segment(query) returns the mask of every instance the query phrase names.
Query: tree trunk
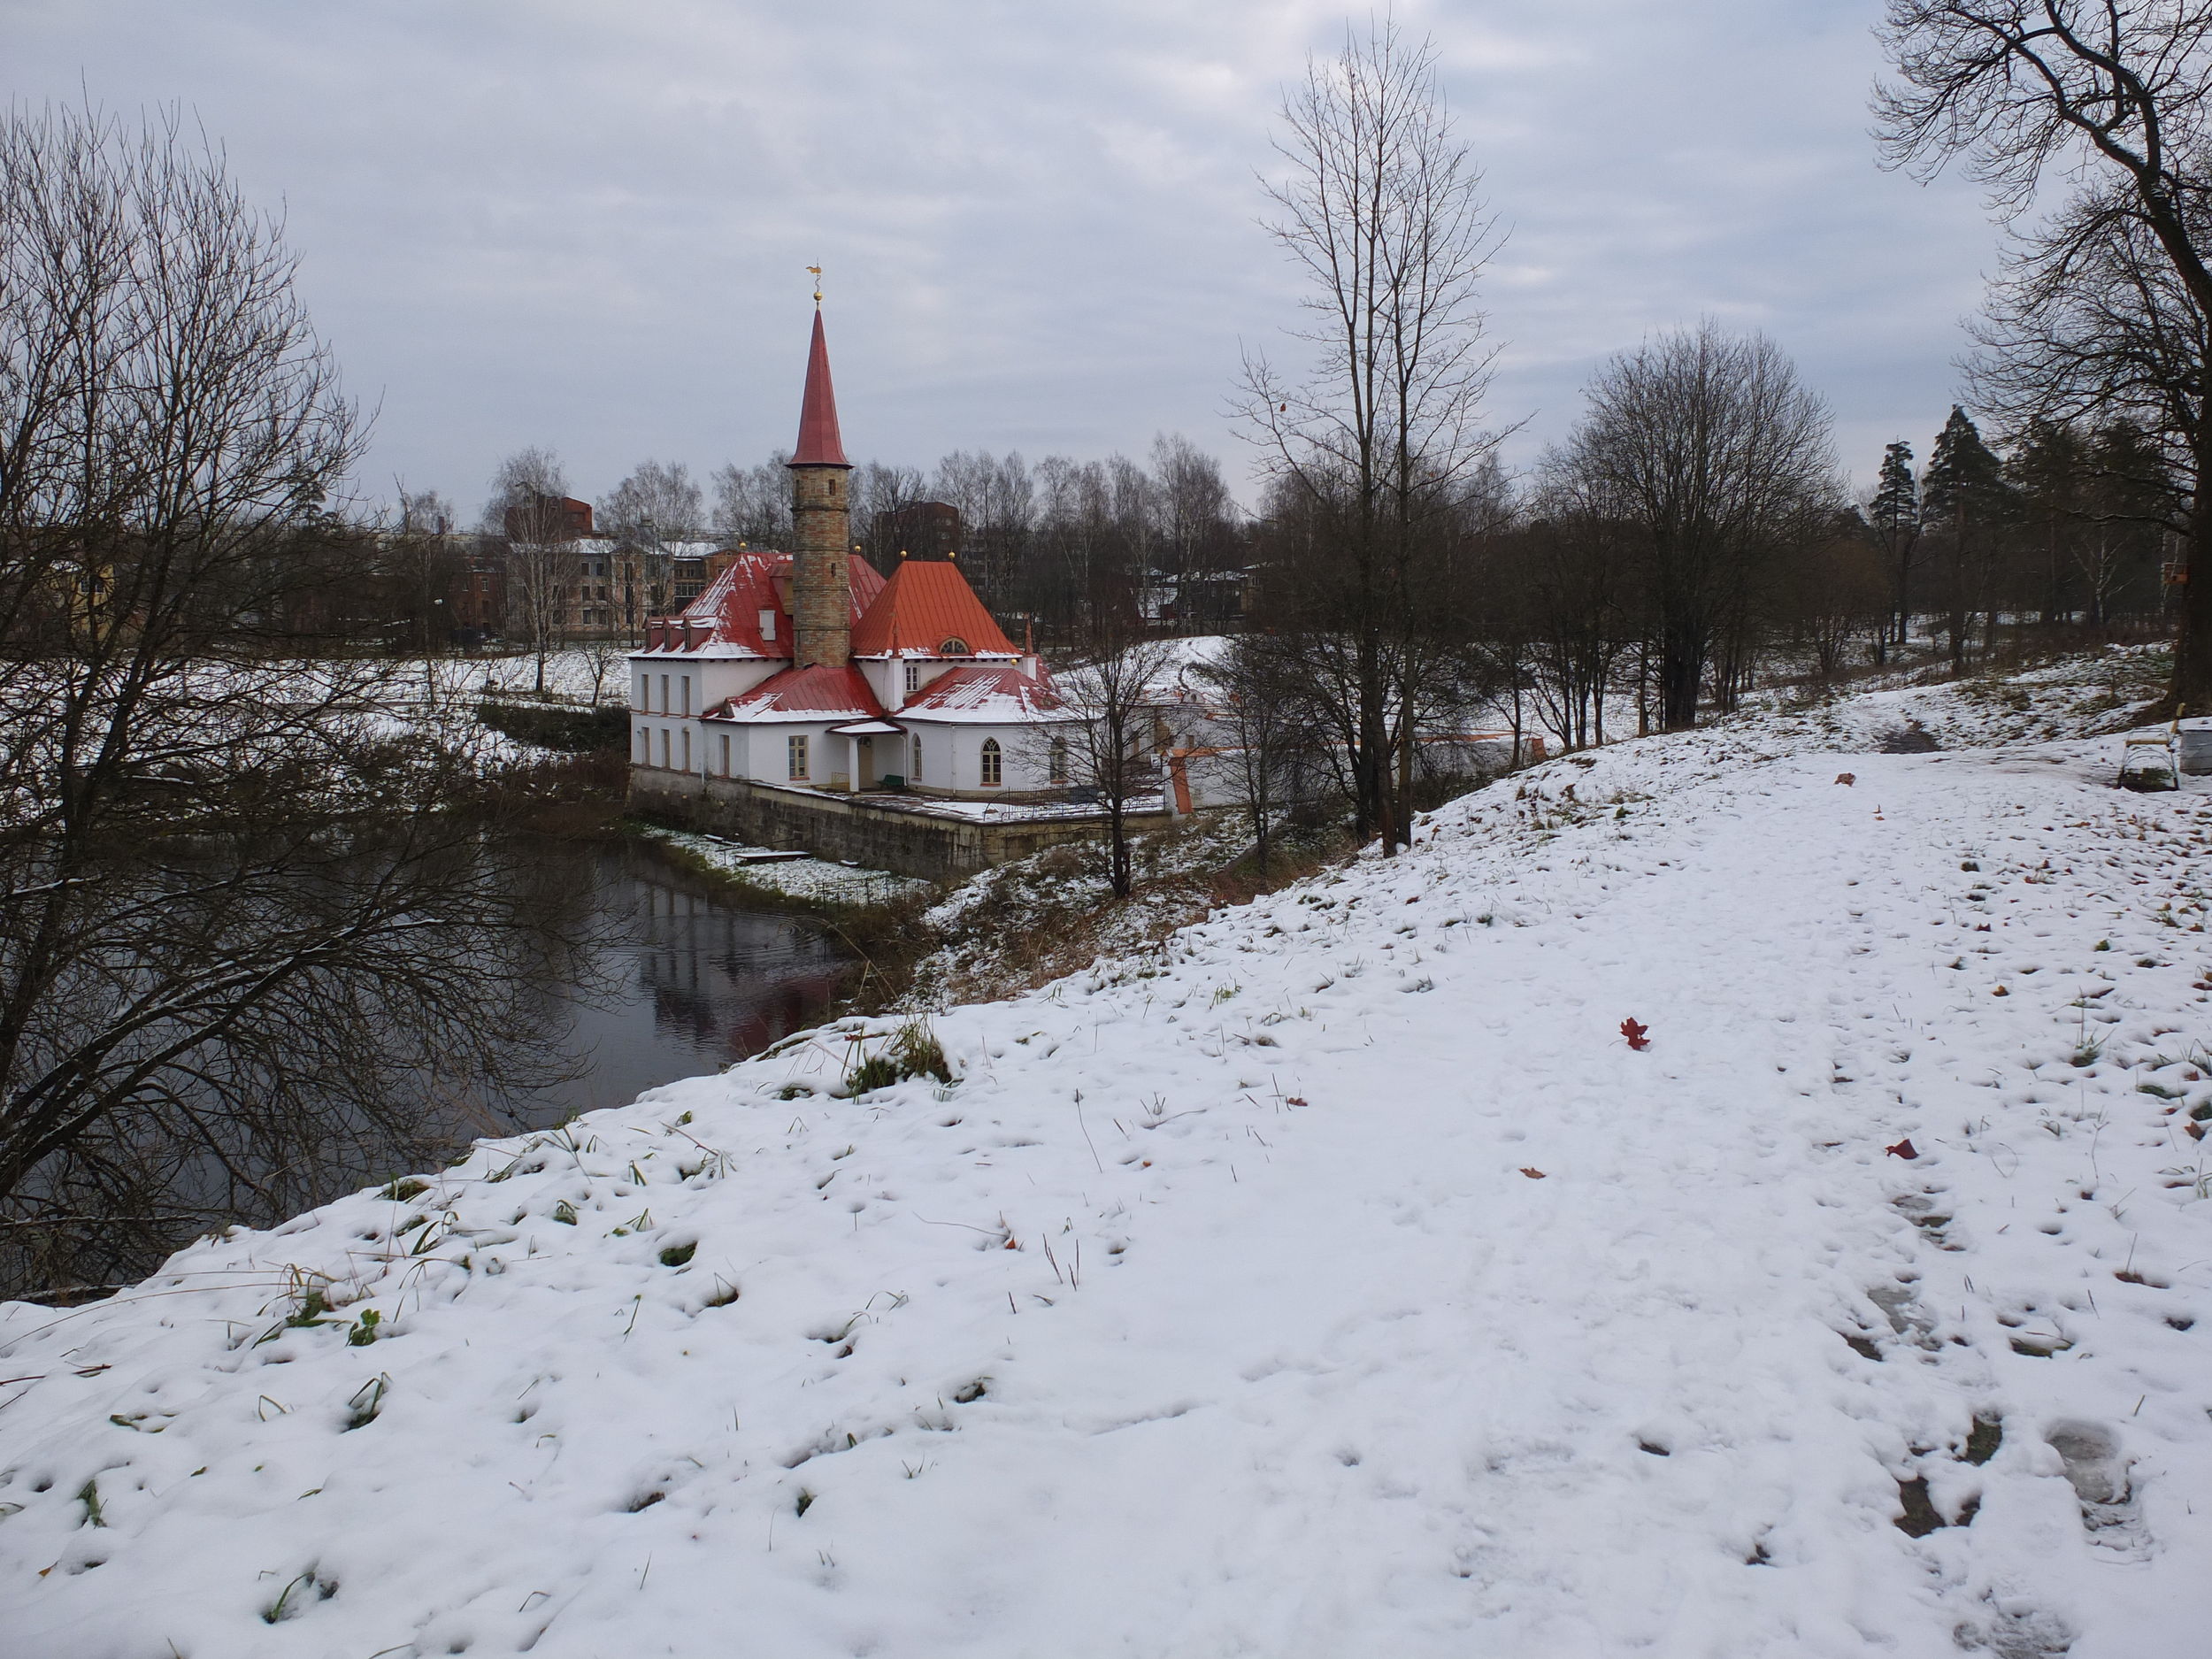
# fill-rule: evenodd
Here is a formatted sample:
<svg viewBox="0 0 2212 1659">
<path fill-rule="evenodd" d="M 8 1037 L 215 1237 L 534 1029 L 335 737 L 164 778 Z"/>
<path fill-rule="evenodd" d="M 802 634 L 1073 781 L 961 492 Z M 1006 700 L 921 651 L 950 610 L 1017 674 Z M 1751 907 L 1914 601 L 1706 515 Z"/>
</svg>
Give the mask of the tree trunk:
<svg viewBox="0 0 2212 1659">
<path fill-rule="evenodd" d="M 1694 726 L 1703 665 L 1703 651 L 1679 625 L 1670 625 L 1663 632 L 1660 667 L 1660 712 L 1663 731 L 1689 730 Z"/>
</svg>

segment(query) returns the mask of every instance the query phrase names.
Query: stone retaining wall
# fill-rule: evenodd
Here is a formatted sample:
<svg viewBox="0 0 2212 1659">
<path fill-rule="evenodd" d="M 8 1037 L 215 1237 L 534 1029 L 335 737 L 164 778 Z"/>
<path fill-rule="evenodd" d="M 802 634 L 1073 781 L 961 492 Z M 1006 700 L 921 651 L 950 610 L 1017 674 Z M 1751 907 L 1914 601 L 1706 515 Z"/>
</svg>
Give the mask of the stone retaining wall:
<svg viewBox="0 0 2212 1659">
<path fill-rule="evenodd" d="M 796 850 L 933 880 L 959 879 L 1048 848 L 1103 834 L 1103 815 L 1045 819 L 975 820 L 908 810 L 867 799 L 827 796 L 749 782 L 634 765 L 630 772 L 629 805 L 692 827 L 766 848 Z M 1125 820 L 1132 833 L 1164 828 L 1173 821 L 1170 813 L 1130 814 Z"/>
</svg>

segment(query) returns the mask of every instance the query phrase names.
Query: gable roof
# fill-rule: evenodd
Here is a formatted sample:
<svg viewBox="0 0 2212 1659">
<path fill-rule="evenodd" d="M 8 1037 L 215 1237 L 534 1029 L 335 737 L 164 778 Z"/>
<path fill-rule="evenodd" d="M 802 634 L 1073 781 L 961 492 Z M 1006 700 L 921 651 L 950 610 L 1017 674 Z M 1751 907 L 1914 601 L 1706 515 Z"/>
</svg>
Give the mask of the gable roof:
<svg viewBox="0 0 2212 1659">
<path fill-rule="evenodd" d="M 933 657 L 959 655 L 1017 657 L 1018 653 L 974 594 L 956 562 L 904 559 L 869 603 L 855 626 L 850 644 L 854 656 L 887 656 L 904 652 Z M 961 652 L 945 652 L 946 642 L 957 641 L 966 649 Z"/>
<path fill-rule="evenodd" d="M 741 551 L 680 614 L 695 626 L 703 621 L 710 625 L 704 642 L 687 652 L 679 644 L 664 647 L 657 654 L 788 659 L 793 657 L 794 626 L 787 605 L 792 556 L 778 550 Z M 856 622 L 886 587 L 884 580 L 861 556 L 848 555 L 852 617 Z M 774 613 L 773 638 L 763 633 L 760 618 L 764 611 Z"/>
<path fill-rule="evenodd" d="M 939 676 L 899 710 L 896 718 L 933 723 L 976 725 L 1019 724 L 1065 715 L 1065 706 L 1041 671 L 1033 680 L 1014 664 L 981 664 L 956 668 Z"/>
<path fill-rule="evenodd" d="M 885 711 L 860 672 L 856 668 L 816 664 L 806 668 L 782 670 L 757 686 L 706 712 L 705 719 L 751 723 L 880 718 Z"/>
</svg>

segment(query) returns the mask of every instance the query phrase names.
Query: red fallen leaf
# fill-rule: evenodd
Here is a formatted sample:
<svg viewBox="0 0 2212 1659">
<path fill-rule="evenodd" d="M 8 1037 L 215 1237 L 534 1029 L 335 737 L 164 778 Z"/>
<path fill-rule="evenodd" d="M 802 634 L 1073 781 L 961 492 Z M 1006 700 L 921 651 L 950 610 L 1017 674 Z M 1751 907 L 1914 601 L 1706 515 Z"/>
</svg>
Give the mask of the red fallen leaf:
<svg viewBox="0 0 2212 1659">
<path fill-rule="evenodd" d="M 1632 1051 L 1641 1051 L 1650 1047 L 1647 1027 L 1632 1018 L 1624 1020 L 1619 1028 L 1621 1033 Z"/>
<path fill-rule="evenodd" d="M 1293 1096 L 1287 1097 L 1286 1103 L 1290 1105 L 1303 1107 L 1310 1103 L 1302 1097 Z"/>
<path fill-rule="evenodd" d="M 1855 786 L 1855 774 L 1849 772 L 1838 773 L 1835 783 L 1841 786 Z"/>
<path fill-rule="evenodd" d="M 1546 1179 L 1546 1172 L 1532 1167 L 1523 1166 L 1520 1171 L 1524 1176 L 1532 1179 Z"/>
<path fill-rule="evenodd" d="M 1995 996 L 2006 996 L 2009 995 L 2008 988 L 2001 985 L 1993 990 L 1992 995 Z"/>
<path fill-rule="evenodd" d="M 2200 1122 L 2193 1121 L 2185 1125 L 2185 1131 L 2193 1140 L 2202 1141 L 2206 1133 L 2205 1125 Z"/>
<path fill-rule="evenodd" d="M 1908 1138 L 1885 1148 L 1887 1155 L 1898 1156 L 1908 1161 L 1916 1160 L 1919 1156 L 1911 1141 Z"/>
</svg>

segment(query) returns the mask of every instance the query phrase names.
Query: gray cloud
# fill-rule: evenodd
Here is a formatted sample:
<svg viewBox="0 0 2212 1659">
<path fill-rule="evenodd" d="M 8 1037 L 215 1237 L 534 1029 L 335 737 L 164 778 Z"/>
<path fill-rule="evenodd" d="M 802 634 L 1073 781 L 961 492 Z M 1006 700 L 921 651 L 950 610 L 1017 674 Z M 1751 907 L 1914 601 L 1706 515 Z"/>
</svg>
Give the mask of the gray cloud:
<svg viewBox="0 0 2212 1659">
<path fill-rule="evenodd" d="M 207 127 L 257 198 L 285 204 L 308 298 L 357 392 L 380 407 L 368 491 L 398 476 L 474 503 L 498 456 L 527 442 L 557 448 L 583 493 L 601 495 L 637 459 L 754 460 L 792 435 L 807 320 L 805 265 L 824 264 L 848 445 L 857 455 L 926 464 L 956 446 L 1098 454 L 1179 428 L 1246 470 L 1222 407 L 1244 346 L 1279 347 L 1298 290 L 1255 219 L 1278 89 L 1342 30 L 1340 9 L 1284 1 L 831 0 L 803 10 L 746 0 L 361 0 L 340 8 L 251 0 L 0 0 L 0 50 L 18 102 L 90 96 L 114 111 L 179 101 Z M 1865 133 L 1864 90 L 1877 71 L 1870 0 L 1551 0 L 1540 9 L 1438 0 L 1400 7 L 1402 22 L 1438 38 L 1452 99 L 1512 236 L 1495 264 L 1489 309 L 1504 350 L 1492 403 L 1501 422 L 1531 417 L 1511 453 L 1525 463 L 1572 421 L 1579 384 L 1608 353 L 1703 313 L 1775 334 L 1835 404 L 1843 460 L 1864 477 L 1892 435 L 1927 442 L 1949 405 L 1955 356 L 1995 241 L 1970 190 L 1880 174 Z"/>
</svg>

